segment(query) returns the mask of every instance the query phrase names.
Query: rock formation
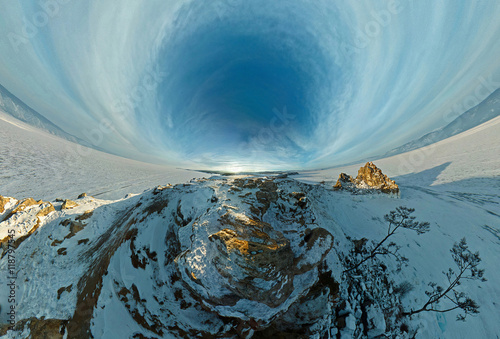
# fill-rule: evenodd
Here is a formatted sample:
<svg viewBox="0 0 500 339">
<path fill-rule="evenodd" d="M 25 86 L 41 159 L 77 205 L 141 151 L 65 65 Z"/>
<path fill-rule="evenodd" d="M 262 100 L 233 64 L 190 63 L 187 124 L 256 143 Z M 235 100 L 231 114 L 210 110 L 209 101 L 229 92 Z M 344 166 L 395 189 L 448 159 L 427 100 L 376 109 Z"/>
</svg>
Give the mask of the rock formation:
<svg viewBox="0 0 500 339">
<path fill-rule="evenodd" d="M 61 207 L 63 209 L 71 209 L 78 206 L 78 204 L 72 200 L 66 199 L 63 203 Z"/>
<path fill-rule="evenodd" d="M 344 173 L 341 173 L 335 185 L 333 186 L 334 190 L 347 190 L 359 194 L 376 191 L 391 194 L 399 194 L 399 188 L 397 184 L 386 175 L 372 162 L 368 162 L 358 170 L 358 174 L 356 178 L 354 178 Z"/>
<path fill-rule="evenodd" d="M 237 207 L 226 205 L 216 213 L 210 212 L 191 226 L 189 232 L 180 238 L 190 240 L 186 243 L 181 241 L 180 246 L 189 248 L 176 257 L 177 270 L 191 292 L 220 317 L 232 317 L 236 315 L 244 322 L 243 327 L 256 331 L 264 330 L 279 318 L 283 327 L 292 326 L 279 317 L 290 309 L 300 313 L 300 299 L 307 295 L 312 301 L 319 297 L 308 292 L 318 285 L 317 277 L 318 273 L 317 269 L 333 246 L 333 236 L 323 228 L 307 228 L 304 214 L 308 215 L 305 194 L 294 192 L 286 194 L 279 194 L 278 186 L 273 179 L 235 179 L 229 188 L 228 192 L 239 193 L 242 189 L 251 190 L 245 194 L 239 196 L 245 203 Z M 281 199 L 285 199 L 297 212 L 288 214 L 302 220 L 303 225 L 298 227 L 288 223 L 271 224 L 258 219 L 276 204 Z M 283 235 L 293 230 L 305 233 L 302 241 Z M 325 309 L 323 308 L 316 317 L 321 318 Z M 247 204 L 248 213 L 241 209 Z M 334 294 L 334 289 L 330 286 L 329 291 Z M 328 287 L 320 285 L 319 290 Z"/>
<path fill-rule="evenodd" d="M 50 336 L 58 325 L 59 334 L 72 338 L 106 337 L 105 333 L 123 337 L 275 337 L 284 333 L 289 337 L 326 336 L 332 324 L 340 287 L 333 277 L 340 273 L 331 271 L 338 266 L 338 256 L 333 252 L 334 238 L 330 231 L 318 224 L 314 204 L 316 197 L 309 195 L 311 187 L 288 178 L 250 177 L 193 180 L 190 184 L 161 187 L 128 199 L 112 202 L 95 199 L 80 199 L 77 206 L 61 199 L 53 204 L 27 200 L 3 199 L 4 211 L 0 216 L 12 214 L 10 218 L 0 223 L 0 231 L 16 228 L 15 240 L 19 274 L 17 281 L 22 293 L 15 332 L 31 331 L 41 336 Z M 124 313 L 132 319 L 130 328 L 121 326 Z M 39 300 L 48 306 L 40 314 L 38 304 L 26 300 Z M 0 326 L 0 336 L 6 334 L 8 325 Z M 0 268 L 7 269 L 5 256 L 0 262 Z"/>
<path fill-rule="evenodd" d="M 0 195 L 0 213 L 3 213 L 5 210 L 5 206 L 10 202 L 10 198 L 6 197 L 4 197 Z"/>
<path fill-rule="evenodd" d="M 44 220 L 47 216 L 55 211 L 54 206 L 49 202 L 37 201 L 32 198 L 28 198 L 21 201 L 11 198 L 2 198 L 2 209 L 0 212 L 0 223 L 3 227 L 0 228 L 0 243 L 2 252 L 0 257 L 4 257 L 9 247 L 16 248 L 42 225 Z"/>
<path fill-rule="evenodd" d="M 339 189 L 343 189 L 348 188 L 353 186 L 355 182 L 353 178 L 345 173 L 341 173 L 339 176 L 339 178 L 333 188 L 337 190 Z"/>
</svg>

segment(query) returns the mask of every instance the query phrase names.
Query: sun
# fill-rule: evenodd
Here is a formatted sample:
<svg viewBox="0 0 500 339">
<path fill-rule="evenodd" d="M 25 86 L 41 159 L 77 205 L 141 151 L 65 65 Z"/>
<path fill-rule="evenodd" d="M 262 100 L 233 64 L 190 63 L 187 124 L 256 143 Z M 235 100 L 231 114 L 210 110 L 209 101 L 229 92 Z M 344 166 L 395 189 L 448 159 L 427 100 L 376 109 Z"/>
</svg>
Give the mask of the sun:
<svg viewBox="0 0 500 339">
<path fill-rule="evenodd" d="M 243 166 L 236 164 L 232 165 L 230 165 L 227 169 L 228 172 L 231 173 L 239 173 L 243 171 L 244 170 Z"/>
</svg>

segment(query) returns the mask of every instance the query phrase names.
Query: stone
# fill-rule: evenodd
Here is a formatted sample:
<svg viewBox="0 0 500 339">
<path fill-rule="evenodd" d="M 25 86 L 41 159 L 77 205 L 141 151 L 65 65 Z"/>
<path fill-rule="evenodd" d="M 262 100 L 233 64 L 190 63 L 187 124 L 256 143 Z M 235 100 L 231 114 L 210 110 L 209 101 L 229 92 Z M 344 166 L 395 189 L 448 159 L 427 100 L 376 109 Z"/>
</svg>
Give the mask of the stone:
<svg viewBox="0 0 500 339">
<path fill-rule="evenodd" d="M 358 174 L 356 179 L 345 173 L 341 173 L 336 183 L 333 187 L 334 190 L 347 190 L 357 194 L 362 193 L 366 193 L 374 191 L 391 194 L 399 194 L 399 188 L 397 184 L 386 175 L 372 162 L 368 162 L 358 170 Z"/>
<path fill-rule="evenodd" d="M 43 203 L 41 200 L 37 202 L 32 198 L 27 198 L 17 204 L 13 210 L 5 217 L 5 221 L 6 220 L 10 218 L 14 215 L 19 212 L 21 212 L 32 206 L 39 205 Z"/>
<path fill-rule="evenodd" d="M 225 220 L 232 225 L 232 229 L 227 228 L 209 236 L 209 240 L 215 243 L 219 252 L 214 263 L 218 272 L 229 280 L 233 291 L 239 298 L 255 300 L 271 307 L 275 307 L 281 304 L 290 294 L 293 288 L 290 269 L 293 263 L 294 257 L 290 247 L 290 242 L 279 232 L 273 231 L 269 224 L 249 219 L 245 220 Z M 260 280 L 260 284 L 252 284 L 256 280 Z"/>
<path fill-rule="evenodd" d="M 7 198 L 0 195 L 0 213 L 4 213 L 5 211 L 5 206 L 10 202 L 10 198 Z"/>
<path fill-rule="evenodd" d="M 386 332 L 386 323 L 383 311 L 376 305 L 370 305 L 366 311 L 367 315 L 368 331 L 368 338 L 374 338 L 380 336 Z"/>
<path fill-rule="evenodd" d="M 295 241 L 296 251 L 292 248 L 290 240 L 270 224 L 244 214 L 228 209 L 226 213 L 214 220 L 210 219 L 200 224 L 194 223 L 192 235 L 180 237 L 190 242 L 180 245 L 189 248 L 175 258 L 179 274 L 194 293 L 222 317 L 245 313 L 244 321 L 256 320 L 253 329 L 257 331 L 263 330 L 276 315 L 284 313 L 292 303 L 298 302 L 300 296 L 304 297 L 288 314 L 301 314 L 305 310 L 312 310 L 308 322 L 323 316 L 326 307 L 313 308 L 331 298 L 324 293 L 316 293 L 308 294 L 318 283 L 320 291 L 329 290 L 332 294 L 337 293 L 338 289 L 327 286 L 328 278 L 319 281 L 313 277 L 318 276 L 317 269 L 333 246 L 333 236 L 323 228 L 310 229 L 299 246 L 299 241 Z M 291 328 L 290 319 L 282 319 L 287 328 Z M 265 304 L 264 312 L 260 311 Z"/>
<path fill-rule="evenodd" d="M 75 207 L 79 206 L 77 203 L 71 200 L 67 199 L 68 200 L 64 200 L 64 201 L 61 208 L 64 209 L 71 209 Z"/>
<path fill-rule="evenodd" d="M 44 205 L 46 206 L 42 208 L 36 215 L 38 217 L 44 217 L 53 212 L 55 212 L 55 209 L 51 202 L 49 202 Z"/>
<path fill-rule="evenodd" d="M 75 222 L 77 221 L 70 223 L 70 230 L 71 234 L 75 234 L 82 230 L 83 230 L 86 225 L 80 222 Z"/>
<path fill-rule="evenodd" d="M 381 170 L 372 162 L 367 162 L 364 167 L 361 167 L 358 172 L 358 174 L 355 181 L 358 186 L 365 184 L 370 188 L 378 189 L 385 193 L 399 193 L 399 188 L 395 181 L 390 179 L 387 175 L 383 174 Z"/>
<path fill-rule="evenodd" d="M 350 176 L 345 173 L 341 173 L 339 176 L 339 178 L 336 183 L 333 187 L 334 190 L 339 190 L 344 188 L 351 187 L 354 183 L 354 179 Z"/>
</svg>

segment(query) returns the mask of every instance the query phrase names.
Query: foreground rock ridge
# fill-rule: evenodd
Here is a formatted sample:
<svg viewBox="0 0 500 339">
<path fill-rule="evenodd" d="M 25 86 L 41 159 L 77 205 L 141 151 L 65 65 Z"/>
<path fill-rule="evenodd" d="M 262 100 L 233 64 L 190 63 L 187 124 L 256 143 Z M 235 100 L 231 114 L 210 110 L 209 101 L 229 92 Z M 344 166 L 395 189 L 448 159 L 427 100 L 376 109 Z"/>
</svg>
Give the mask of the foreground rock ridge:
<svg viewBox="0 0 500 339">
<path fill-rule="evenodd" d="M 346 190 L 358 194 L 378 192 L 399 195 L 399 186 L 379 169 L 373 162 L 367 162 L 364 166 L 359 169 L 357 177 L 355 178 L 345 173 L 341 173 L 336 183 L 333 188 L 336 190 Z"/>
<path fill-rule="evenodd" d="M 117 201 L 103 201 L 83 194 L 77 199 L 48 202 L 0 197 L 0 236 L 2 240 L 2 254 L 1 269 L 8 269 L 7 253 L 16 253 L 17 319 L 12 326 L 2 314 L 0 336 L 10 330 L 36 338 L 94 338 L 240 337 L 304 336 L 325 335 L 333 324 L 339 289 L 335 276 L 339 276 L 338 261 L 334 252 L 334 223 L 325 226 L 317 224 L 315 192 L 324 188 L 297 182 L 285 177 L 232 177 L 193 180 L 188 184 L 160 186 L 153 190 Z M 10 306 L 1 300 L 2 312 Z M 12 229 L 16 231 L 13 237 L 7 232 Z"/>
</svg>

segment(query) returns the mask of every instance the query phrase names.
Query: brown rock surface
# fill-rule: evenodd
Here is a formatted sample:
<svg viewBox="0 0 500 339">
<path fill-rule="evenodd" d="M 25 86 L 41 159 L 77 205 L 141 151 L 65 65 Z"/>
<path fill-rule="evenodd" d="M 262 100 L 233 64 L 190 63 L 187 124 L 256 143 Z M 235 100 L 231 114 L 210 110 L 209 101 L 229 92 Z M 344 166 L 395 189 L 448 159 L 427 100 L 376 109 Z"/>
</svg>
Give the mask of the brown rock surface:
<svg viewBox="0 0 500 339">
<path fill-rule="evenodd" d="M 37 202 L 32 198 L 27 198 L 18 203 L 12 211 L 6 216 L 4 220 L 7 220 L 17 213 L 25 210 L 29 207 L 36 205 L 39 205 L 43 203 L 41 200 Z"/>
<path fill-rule="evenodd" d="M 395 193 L 399 192 L 399 188 L 395 181 L 390 179 L 387 175 L 383 174 L 381 170 L 372 162 L 367 162 L 364 167 L 361 167 L 358 172 L 358 175 L 356 179 L 356 183 L 360 184 L 364 183 L 371 188 L 381 189 L 380 190 L 385 193 Z"/>
<path fill-rule="evenodd" d="M 333 188 L 335 190 L 345 189 L 358 192 L 364 189 L 378 190 L 384 193 L 392 193 L 399 194 L 399 188 L 397 184 L 386 175 L 372 162 L 368 162 L 358 170 L 358 174 L 356 178 L 354 178 L 344 173 L 339 174 L 339 178 Z"/>
<path fill-rule="evenodd" d="M 16 331 L 22 332 L 23 329 L 29 329 L 29 338 L 50 339 L 60 339 L 65 338 L 66 327 L 68 322 L 67 320 L 55 319 L 39 319 L 34 317 L 32 318 L 24 319 L 19 321 L 13 326 Z M 0 335 L 6 335 L 8 330 L 11 325 L 7 324 L 8 325 L 3 325 L 0 329 Z"/>
<path fill-rule="evenodd" d="M 339 178 L 333 188 L 336 190 L 343 189 L 341 188 L 346 188 L 346 186 L 349 186 L 353 184 L 354 183 L 354 179 L 350 176 L 345 173 L 341 173 L 339 176 Z"/>
<path fill-rule="evenodd" d="M 3 213 L 5 210 L 5 206 L 8 202 L 9 204 L 10 198 L 7 198 L 0 195 L 0 213 Z"/>
<path fill-rule="evenodd" d="M 222 217 L 223 224 L 230 227 L 211 235 L 209 239 L 216 243 L 219 253 L 214 263 L 219 273 L 230 280 L 232 290 L 241 298 L 259 301 L 271 307 L 275 307 L 281 304 L 290 294 L 293 288 L 293 281 L 290 277 L 294 258 L 289 242 L 281 233 L 276 231 L 267 223 L 250 219 L 233 218 L 227 214 Z M 256 279 L 261 279 L 268 282 L 263 289 L 252 282 Z M 235 271 L 242 274 L 234 275 Z"/>
<path fill-rule="evenodd" d="M 77 203 L 71 200 L 67 199 L 68 200 L 64 200 L 64 201 L 61 208 L 64 209 L 71 209 L 75 207 L 79 206 Z"/>
<path fill-rule="evenodd" d="M 40 210 L 36 215 L 38 217 L 44 217 L 51 213 L 51 212 L 55 212 L 55 209 L 53 205 L 49 202 L 47 202 L 45 207 Z"/>
</svg>

